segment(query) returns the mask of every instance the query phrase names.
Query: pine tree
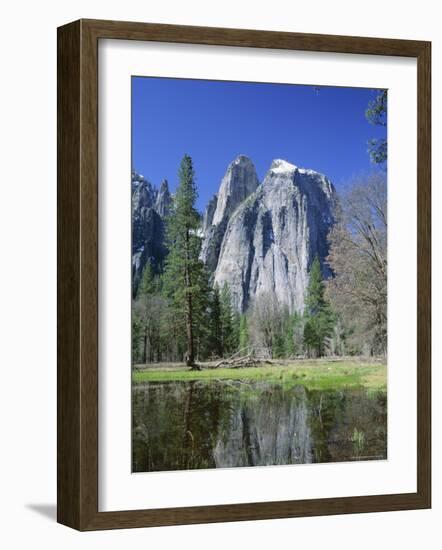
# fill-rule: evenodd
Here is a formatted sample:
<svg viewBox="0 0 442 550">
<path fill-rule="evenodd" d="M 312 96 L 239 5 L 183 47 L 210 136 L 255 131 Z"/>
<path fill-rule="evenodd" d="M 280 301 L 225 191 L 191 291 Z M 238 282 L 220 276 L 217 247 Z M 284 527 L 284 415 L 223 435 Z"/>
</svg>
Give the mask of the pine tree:
<svg viewBox="0 0 442 550">
<path fill-rule="evenodd" d="M 210 323 L 210 314 L 212 290 L 209 283 L 209 275 L 207 270 L 204 265 L 200 262 L 197 269 L 193 275 L 193 282 L 194 286 L 197 290 L 194 295 L 193 299 L 194 309 L 194 333 L 196 344 L 196 356 L 198 360 L 207 358 L 211 355 L 212 347 L 211 337 L 212 335 Z"/>
<path fill-rule="evenodd" d="M 285 335 L 285 357 L 295 357 L 303 352 L 304 330 L 304 321 L 302 317 L 298 312 L 294 312 L 289 317 L 287 329 Z"/>
<path fill-rule="evenodd" d="M 221 307 L 220 292 L 219 287 L 216 283 L 211 294 L 210 315 L 210 328 L 211 352 L 217 357 L 221 357 L 223 353 L 222 344 L 222 330 Z"/>
<path fill-rule="evenodd" d="M 223 355 L 230 354 L 234 348 L 234 323 L 230 291 L 227 282 L 225 282 L 221 290 L 220 298 L 221 312 L 222 336 L 222 347 Z"/>
<path fill-rule="evenodd" d="M 137 293 L 137 297 L 140 297 L 142 295 L 154 294 L 157 290 L 158 286 L 151 264 L 148 262 L 144 267 L 140 283 L 138 289 Z"/>
<path fill-rule="evenodd" d="M 334 317 L 329 304 L 325 298 L 325 289 L 319 259 L 316 257 L 311 266 L 309 283 L 305 303 L 306 308 L 305 313 L 304 342 L 308 350 L 310 355 L 320 356 L 324 355 L 326 342 L 332 333 L 334 321 Z"/>
<path fill-rule="evenodd" d="M 237 351 L 239 349 L 240 335 L 240 328 L 241 316 L 238 311 L 234 311 L 232 315 L 232 334 L 230 343 L 231 351 L 232 353 Z"/>
<path fill-rule="evenodd" d="M 207 302 L 207 296 L 205 286 L 206 277 L 204 271 L 204 266 L 199 257 L 201 245 L 201 239 L 199 235 L 200 223 L 200 216 L 195 207 L 197 192 L 194 169 L 191 156 L 185 155 L 181 163 L 179 171 L 179 184 L 174 199 L 173 208 L 166 222 L 166 233 L 169 252 L 166 260 L 164 277 L 165 281 L 165 290 L 171 301 L 177 316 L 182 323 L 186 337 L 186 364 L 193 369 L 199 369 L 195 362 L 195 347 L 197 326 Z"/>
</svg>

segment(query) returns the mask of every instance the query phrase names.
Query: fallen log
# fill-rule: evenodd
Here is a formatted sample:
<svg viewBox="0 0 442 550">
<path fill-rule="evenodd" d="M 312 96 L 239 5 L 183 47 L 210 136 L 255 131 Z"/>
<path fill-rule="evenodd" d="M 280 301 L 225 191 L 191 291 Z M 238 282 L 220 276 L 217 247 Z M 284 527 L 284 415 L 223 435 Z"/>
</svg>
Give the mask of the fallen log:
<svg viewBox="0 0 442 550">
<path fill-rule="evenodd" d="M 231 361 L 238 357 L 239 354 L 249 349 L 248 346 L 247 348 L 243 348 L 239 350 L 232 355 L 230 357 L 221 359 L 219 362 L 215 364 L 212 368 L 217 368 L 222 365 L 228 361 Z"/>
<path fill-rule="evenodd" d="M 240 357 L 236 357 L 237 354 L 229 358 L 222 359 L 211 368 L 222 368 L 220 367 L 229 368 L 238 368 L 257 367 L 263 364 L 271 364 L 271 362 L 266 360 L 257 359 L 252 353 L 248 353 L 250 354 Z"/>
</svg>

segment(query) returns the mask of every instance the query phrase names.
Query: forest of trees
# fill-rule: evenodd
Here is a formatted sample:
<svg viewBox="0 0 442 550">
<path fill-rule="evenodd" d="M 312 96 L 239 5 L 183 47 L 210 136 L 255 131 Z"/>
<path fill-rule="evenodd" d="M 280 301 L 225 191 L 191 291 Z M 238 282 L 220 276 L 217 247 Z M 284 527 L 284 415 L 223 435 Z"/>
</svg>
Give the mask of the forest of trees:
<svg viewBox="0 0 442 550">
<path fill-rule="evenodd" d="M 132 349 L 134 364 L 158 361 L 185 361 L 190 368 L 198 368 L 198 361 L 232 354 L 240 344 L 247 346 L 248 341 L 246 320 L 233 310 L 228 286 L 211 288 L 209 274 L 200 258 L 201 240 L 199 232 L 201 220 L 195 206 L 197 191 L 192 159 L 185 154 L 179 170 L 179 184 L 174 200 L 174 204 L 166 224 L 166 239 L 168 253 L 162 273 L 156 274 L 147 262 L 133 305 Z"/>
<path fill-rule="evenodd" d="M 261 294 L 243 315 L 233 309 L 229 287 L 225 284 L 222 288 L 211 286 L 210 275 L 200 258 L 202 240 L 200 234 L 201 218 L 196 208 L 197 190 L 192 159 L 185 154 L 179 170 L 179 184 L 174 198 L 173 207 L 166 221 L 166 243 L 168 251 L 164 267 L 158 275 L 147 262 L 133 305 L 132 326 L 132 363 L 184 361 L 190 368 L 199 369 L 198 362 L 226 357 L 249 347 L 260 350 L 261 355 L 272 358 L 318 357 L 326 355 L 385 355 L 387 350 L 387 190 L 385 169 L 353 180 L 341 196 L 335 212 L 335 223 L 329 235 L 329 256 L 325 259 L 333 275 L 324 281 L 319 259 L 315 258 L 310 267 L 304 312 L 291 312 L 277 301 L 273 294 Z M 385 124 L 386 110 L 386 92 L 381 91 L 366 111 L 367 119 L 374 124 Z M 383 140 L 369 142 L 369 153 L 373 163 L 384 164 L 387 157 L 387 142 Z"/>
<path fill-rule="evenodd" d="M 279 304 L 273 294 L 262 294 L 243 315 L 234 310 L 228 285 L 211 287 L 209 275 L 199 257 L 201 242 L 199 234 L 199 216 L 194 207 L 196 193 L 191 158 L 185 157 L 182 164 L 180 186 L 175 198 L 175 206 L 166 225 L 169 251 L 163 272 L 157 275 L 147 263 L 133 306 L 133 363 L 175 361 L 186 361 L 189 367 L 197 368 L 197 362 L 228 356 L 251 345 L 266 356 L 275 358 L 316 357 L 326 355 L 382 355 L 386 353 L 387 337 L 387 237 L 386 182 L 385 175 L 381 172 L 357 179 L 341 197 L 336 215 L 336 222 L 329 236 L 330 252 L 327 261 L 334 275 L 324 282 L 318 257 L 312 262 L 304 312 L 290 313 L 287 307 Z"/>
</svg>

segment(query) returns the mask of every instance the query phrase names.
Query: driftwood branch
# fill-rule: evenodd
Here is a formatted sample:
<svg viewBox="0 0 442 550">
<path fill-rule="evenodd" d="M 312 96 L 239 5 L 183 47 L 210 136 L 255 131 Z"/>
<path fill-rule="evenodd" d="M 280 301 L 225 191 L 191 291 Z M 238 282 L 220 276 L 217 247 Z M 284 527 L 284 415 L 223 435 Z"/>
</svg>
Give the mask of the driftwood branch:
<svg viewBox="0 0 442 550">
<path fill-rule="evenodd" d="M 214 369 L 222 367 L 227 368 L 242 368 L 258 366 L 262 365 L 263 363 L 270 364 L 271 362 L 257 358 L 255 355 L 254 350 L 247 347 L 240 350 L 231 356 L 227 358 L 223 358 L 212 367 Z M 239 355 L 247 351 L 249 352 L 245 355 Z"/>
</svg>

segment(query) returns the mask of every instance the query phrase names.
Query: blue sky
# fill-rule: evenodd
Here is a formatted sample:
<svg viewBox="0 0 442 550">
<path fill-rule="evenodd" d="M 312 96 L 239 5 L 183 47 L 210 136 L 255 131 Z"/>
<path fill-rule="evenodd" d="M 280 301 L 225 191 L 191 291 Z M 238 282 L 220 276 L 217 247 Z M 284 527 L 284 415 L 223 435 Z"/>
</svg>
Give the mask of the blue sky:
<svg viewBox="0 0 442 550">
<path fill-rule="evenodd" d="M 274 158 L 282 158 L 300 167 L 311 168 L 327 175 L 339 190 L 352 176 L 373 169 L 367 151 L 367 141 L 371 138 L 386 137 L 386 128 L 373 126 L 365 119 L 365 110 L 370 99 L 374 98 L 377 92 L 371 89 L 304 86 L 300 85 L 229 82 L 143 77 L 132 77 L 132 167 L 157 186 L 166 178 L 172 191 L 176 189 L 179 163 L 185 152 L 193 158 L 199 193 L 198 208 L 202 211 L 213 194 L 218 190 L 221 179 L 229 163 L 239 154 L 246 154 L 254 162 L 260 181 Z"/>
</svg>

